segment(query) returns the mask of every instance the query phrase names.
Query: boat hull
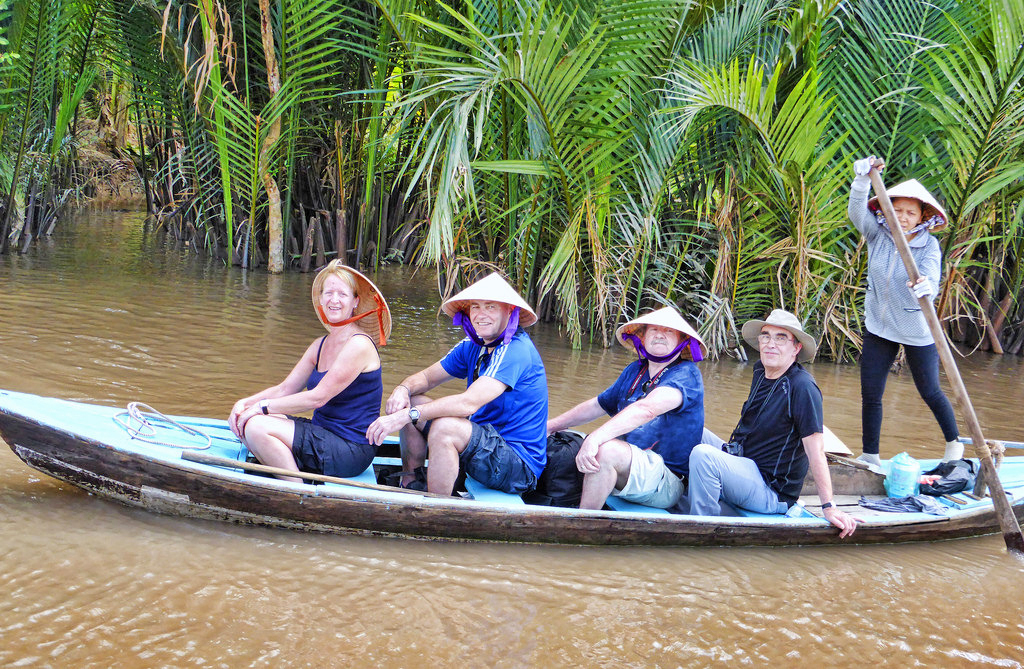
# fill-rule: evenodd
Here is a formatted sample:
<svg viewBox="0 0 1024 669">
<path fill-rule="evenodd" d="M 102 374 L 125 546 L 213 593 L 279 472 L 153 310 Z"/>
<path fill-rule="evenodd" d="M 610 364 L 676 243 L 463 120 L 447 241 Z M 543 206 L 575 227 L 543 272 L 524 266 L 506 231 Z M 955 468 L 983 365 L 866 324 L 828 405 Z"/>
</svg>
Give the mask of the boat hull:
<svg viewBox="0 0 1024 669">
<path fill-rule="evenodd" d="M 391 535 L 447 540 L 607 545 L 684 546 L 761 546 L 893 543 L 952 539 L 999 532 L 991 503 L 945 517 L 904 514 L 903 522 L 865 522 L 850 539 L 839 540 L 837 530 L 820 519 L 698 517 L 682 515 L 598 511 L 490 503 L 454 498 L 437 498 L 347 486 L 295 484 L 186 461 L 176 449 L 150 446 L 135 450 L 9 410 L 0 401 L 0 434 L 20 459 L 33 468 L 95 494 L 151 511 L 194 518 L 321 532 Z M 1018 518 L 1024 517 L 1024 503 L 1017 497 L 1014 508 Z"/>
</svg>

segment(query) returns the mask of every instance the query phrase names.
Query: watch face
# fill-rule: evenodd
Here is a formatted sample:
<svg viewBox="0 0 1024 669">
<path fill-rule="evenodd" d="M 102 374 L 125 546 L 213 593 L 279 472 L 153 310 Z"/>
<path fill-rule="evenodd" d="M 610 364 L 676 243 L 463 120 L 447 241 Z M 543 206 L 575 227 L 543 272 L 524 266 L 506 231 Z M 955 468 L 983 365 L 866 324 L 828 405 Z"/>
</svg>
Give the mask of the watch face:
<svg viewBox="0 0 1024 669">
<path fill-rule="evenodd" d="M 420 413 L 418 409 L 414 407 L 409 410 L 409 417 L 412 423 L 416 423 L 419 419 Z"/>
</svg>

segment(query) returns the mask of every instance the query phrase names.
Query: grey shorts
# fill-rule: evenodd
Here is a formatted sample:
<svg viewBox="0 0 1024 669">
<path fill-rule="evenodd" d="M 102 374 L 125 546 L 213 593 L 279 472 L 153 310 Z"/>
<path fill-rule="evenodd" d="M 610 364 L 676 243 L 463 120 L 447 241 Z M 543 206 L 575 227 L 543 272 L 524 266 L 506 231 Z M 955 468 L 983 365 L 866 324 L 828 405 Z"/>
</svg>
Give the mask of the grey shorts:
<svg viewBox="0 0 1024 669">
<path fill-rule="evenodd" d="M 519 494 L 532 490 L 536 487 L 537 479 L 533 472 L 519 454 L 511 447 L 505 441 L 492 425 L 479 425 L 472 422 L 472 432 L 469 442 L 459 458 L 461 468 L 469 475 L 487 487 L 513 494 Z"/>
</svg>

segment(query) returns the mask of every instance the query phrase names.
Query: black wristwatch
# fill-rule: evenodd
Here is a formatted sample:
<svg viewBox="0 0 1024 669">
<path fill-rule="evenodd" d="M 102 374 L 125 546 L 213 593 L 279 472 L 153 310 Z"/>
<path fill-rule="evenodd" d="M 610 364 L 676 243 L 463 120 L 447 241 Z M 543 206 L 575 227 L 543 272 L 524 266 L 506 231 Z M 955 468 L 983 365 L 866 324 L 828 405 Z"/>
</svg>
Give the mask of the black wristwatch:
<svg viewBox="0 0 1024 669">
<path fill-rule="evenodd" d="M 415 426 L 420 417 L 420 410 L 416 407 L 410 407 L 409 411 L 408 411 L 411 424 Z"/>
<path fill-rule="evenodd" d="M 829 508 L 833 508 L 835 507 L 834 503 L 830 501 L 831 502 L 826 502 L 822 504 L 821 503 L 821 507 L 822 511 Z"/>
</svg>

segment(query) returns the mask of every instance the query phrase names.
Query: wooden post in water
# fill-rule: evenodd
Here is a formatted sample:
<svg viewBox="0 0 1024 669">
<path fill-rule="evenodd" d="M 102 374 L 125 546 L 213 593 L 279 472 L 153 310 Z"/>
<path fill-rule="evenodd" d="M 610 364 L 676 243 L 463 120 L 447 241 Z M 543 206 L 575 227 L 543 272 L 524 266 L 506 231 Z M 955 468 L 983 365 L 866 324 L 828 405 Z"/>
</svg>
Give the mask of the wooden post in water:
<svg viewBox="0 0 1024 669">
<path fill-rule="evenodd" d="M 960 409 L 971 433 L 975 453 L 981 462 L 981 472 L 989 486 L 994 508 L 1007 548 L 1018 553 L 1024 554 L 1024 537 L 1003 489 L 988 446 L 983 435 L 982 430 L 936 313 L 931 296 L 918 298 L 919 304 L 925 316 L 937 348 L 938 353 Z M 913 258 L 878 170 L 872 165 L 869 174 L 872 187 L 888 223 L 892 237 L 903 261 L 911 282 L 915 284 L 921 276 Z"/>
</svg>

